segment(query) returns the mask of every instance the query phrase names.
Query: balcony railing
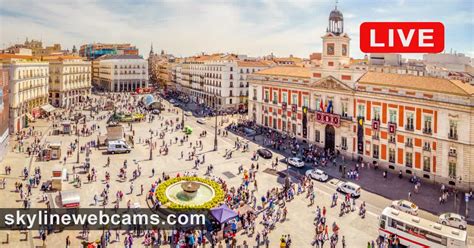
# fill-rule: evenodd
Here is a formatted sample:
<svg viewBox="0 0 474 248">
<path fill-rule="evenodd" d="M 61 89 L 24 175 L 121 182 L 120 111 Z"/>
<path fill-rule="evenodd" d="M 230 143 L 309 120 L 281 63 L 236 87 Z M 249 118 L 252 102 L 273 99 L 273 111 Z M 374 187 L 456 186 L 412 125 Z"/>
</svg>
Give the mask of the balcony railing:
<svg viewBox="0 0 474 248">
<path fill-rule="evenodd" d="M 278 102 L 275 100 L 272 101 L 273 104 L 277 104 Z"/>
<path fill-rule="evenodd" d="M 449 153 L 448 151 L 448 156 L 451 157 L 457 157 L 457 153 L 455 152 L 450 151 Z"/>
<path fill-rule="evenodd" d="M 431 147 L 427 146 L 423 146 L 423 150 L 426 151 L 430 152 L 431 151 Z"/>
<path fill-rule="evenodd" d="M 396 139 L 394 138 L 390 138 L 389 137 L 388 142 L 394 144 L 396 143 Z"/>
<path fill-rule="evenodd" d="M 423 133 L 426 134 L 432 134 L 432 129 L 430 128 L 423 128 Z"/>
<path fill-rule="evenodd" d="M 410 131 L 414 131 L 414 126 L 412 125 L 405 125 L 405 130 Z"/>
<path fill-rule="evenodd" d="M 452 133 L 451 131 L 448 135 L 448 138 L 454 140 L 458 140 L 458 136 L 457 133 Z"/>
<path fill-rule="evenodd" d="M 270 102 L 269 101 L 269 99 L 265 98 L 264 101 L 266 103 Z"/>
<path fill-rule="evenodd" d="M 408 147 L 413 147 L 413 143 L 411 142 L 405 142 L 405 146 Z"/>
<path fill-rule="evenodd" d="M 372 138 L 374 140 L 379 140 L 380 139 L 378 135 L 373 135 Z"/>
</svg>

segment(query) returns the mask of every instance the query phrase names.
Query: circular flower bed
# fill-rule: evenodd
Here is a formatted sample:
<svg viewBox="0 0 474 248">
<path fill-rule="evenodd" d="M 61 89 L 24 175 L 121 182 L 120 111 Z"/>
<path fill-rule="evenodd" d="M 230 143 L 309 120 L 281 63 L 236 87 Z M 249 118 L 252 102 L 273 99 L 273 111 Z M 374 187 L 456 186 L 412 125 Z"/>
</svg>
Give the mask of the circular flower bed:
<svg viewBox="0 0 474 248">
<path fill-rule="evenodd" d="M 164 205 L 171 209 L 183 210 L 190 209 L 209 209 L 217 206 L 224 201 L 225 194 L 220 184 L 214 181 L 208 179 L 197 177 L 175 177 L 177 178 L 172 178 L 161 183 L 156 189 L 155 194 L 158 200 Z M 214 197 L 209 201 L 203 204 L 199 205 L 184 204 L 180 204 L 170 201 L 166 195 L 166 191 L 168 187 L 180 181 L 193 181 L 202 183 L 207 185 L 211 187 L 214 191 Z"/>
</svg>

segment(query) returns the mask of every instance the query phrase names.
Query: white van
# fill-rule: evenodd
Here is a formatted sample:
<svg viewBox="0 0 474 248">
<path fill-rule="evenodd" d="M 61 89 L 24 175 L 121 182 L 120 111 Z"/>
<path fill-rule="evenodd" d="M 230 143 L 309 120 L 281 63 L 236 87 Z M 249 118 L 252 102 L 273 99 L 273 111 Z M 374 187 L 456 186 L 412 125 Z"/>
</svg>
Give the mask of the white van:
<svg viewBox="0 0 474 248">
<path fill-rule="evenodd" d="M 339 184 L 338 183 L 337 190 L 338 191 L 342 193 L 348 194 L 352 197 L 356 197 L 360 196 L 361 188 L 360 186 L 354 183 L 350 182 L 344 182 Z"/>
<path fill-rule="evenodd" d="M 131 149 L 124 141 L 110 141 L 109 143 L 108 141 L 107 152 L 111 154 L 120 153 L 130 153 Z"/>
</svg>

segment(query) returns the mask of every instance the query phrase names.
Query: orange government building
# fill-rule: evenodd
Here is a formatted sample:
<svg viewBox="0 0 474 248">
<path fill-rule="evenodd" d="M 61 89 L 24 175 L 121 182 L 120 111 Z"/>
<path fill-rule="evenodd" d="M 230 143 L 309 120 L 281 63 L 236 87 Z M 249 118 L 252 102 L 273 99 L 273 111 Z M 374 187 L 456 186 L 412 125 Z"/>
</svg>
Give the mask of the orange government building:
<svg viewBox="0 0 474 248">
<path fill-rule="evenodd" d="M 347 157 L 354 158 L 362 157 L 366 161 L 374 162 L 396 173 L 400 171 L 404 174 L 414 175 L 427 180 L 467 189 L 471 188 L 474 180 L 474 86 L 456 80 L 369 71 L 367 65 L 352 64 L 349 55 L 350 39 L 343 29 L 343 14 L 336 9 L 331 12 L 327 31 L 323 38 L 323 48 L 320 65 L 301 67 L 295 66 L 279 66 L 257 72 L 250 76 L 248 117 L 259 125 L 288 134 L 327 149 L 336 150 Z"/>
</svg>

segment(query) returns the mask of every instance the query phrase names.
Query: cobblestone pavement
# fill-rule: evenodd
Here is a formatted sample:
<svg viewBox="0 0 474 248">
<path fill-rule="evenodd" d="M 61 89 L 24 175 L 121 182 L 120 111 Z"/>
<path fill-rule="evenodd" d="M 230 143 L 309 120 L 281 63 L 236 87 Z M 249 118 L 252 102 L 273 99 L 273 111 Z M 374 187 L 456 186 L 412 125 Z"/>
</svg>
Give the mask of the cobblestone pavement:
<svg viewBox="0 0 474 248">
<path fill-rule="evenodd" d="M 377 217 L 390 200 L 369 192 L 371 185 L 387 185 L 376 172 L 368 170 L 362 172 L 361 180 L 357 182 L 369 190 L 362 193 L 361 200 L 366 200 L 369 212 L 364 220 L 354 213 L 338 218 L 339 208 L 330 208 L 330 195 L 335 192 L 335 184 L 340 180 L 336 177 L 325 183 L 316 182 L 316 201 L 315 206 L 308 207 L 309 200 L 300 195 L 287 204 L 289 213 L 286 221 L 278 224 L 269 235 L 271 247 L 278 247 L 278 241 L 282 234 L 291 234 L 293 243 L 291 247 L 310 247 L 314 232 L 313 222 L 316 205 L 328 207 L 328 223 L 336 221 L 341 228 L 340 235 L 345 236 L 347 247 L 367 247 L 367 242 L 377 238 Z M 169 155 L 159 156 L 157 150 L 153 151 L 153 160 L 149 161 L 149 146 L 136 141 L 150 137 L 149 129 L 160 129 L 160 120 L 153 123 L 141 122 L 132 125 L 135 132 L 135 147 L 130 154 L 106 155 L 100 150 L 92 150 L 91 165 L 98 170 L 98 181 L 87 183 L 86 174 L 79 174 L 84 183 L 80 189 L 81 207 L 86 208 L 92 207 L 94 193 L 99 195 L 104 187 L 103 179 L 107 170 L 112 176 L 110 193 L 113 200 L 116 191 L 121 190 L 125 193 L 129 192 L 129 182 L 122 182 L 116 179 L 123 161 L 128 159 L 129 167 L 128 175 L 135 165 L 131 162 L 135 159 L 142 168 L 142 175 L 134 182 L 135 190 L 133 194 L 125 194 L 123 204 L 129 200 L 133 203 L 138 202 L 142 207 L 146 205 L 145 196 L 139 195 L 139 186 L 144 185 L 145 193 L 162 172 L 173 174 L 193 171 L 194 162 L 179 158 L 182 150 L 186 156 L 189 150 L 188 145 L 171 144 Z M 247 170 L 255 161 L 251 161 L 252 152 L 261 145 L 250 141 L 250 152 L 235 151 L 232 159 L 224 159 L 225 150 L 233 148 L 237 136 L 230 133 L 228 137 L 218 137 L 219 150 L 212 152 L 214 137 L 213 119 L 208 119 L 206 125 L 198 124 L 195 117 L 186 117 L 185 124 L 193 127 L 194 131 L 190 137 L 190 141 L 202 140 L 204 147 L 198 154 L 206 156 L 206 163 L 196 172 L 202 176 L 209 162 L 214 165 L 216 175 L 223 178 L 231 186 L 238 186 L 241 182 L 241 175 L 238 175 L 238 166 L 242 164 Z M 25 167 L 30 168 L 41 167 L 43 180 L 50 178 L 52 167 L 60 162 L 56 160 L 45 162 L 35 161 L 23 153 L 11 150 L 0 166 L 1 171 L 6 164 L 12 167 L 12 175 L 0 175 L 7 180 L 6 189 L 1 189 L 2 199 L 12 199 L 0 201 L 0 207 L 19 208 L 21 204 L 19 194 L 14 192 L 14 183 L 21 180 L 21 170 Z M 2 243 L 2 247 L 41 247 L 42 242 L 38 237 L 38 231 L 28 231 L 28 241 L 21 241 L 27 236 L 16 231 L 0 231 L 0 242 L 5 242 L 9 234 L 9 244 Z M 266 168 L 270 168 L 271 161 L 259 159 L 260 170 L 257 174 L 258 187 L 257 200 L 269 189 L 281 185 L 284 181 L 275 173 L 261 172 Z M 41 120 L 34 123 L 35 131 L 42 132 L 43 141 L 62 141 L 62 154 L 66 155 L 66 146 L 77 137 L 68 135 L 54 136 L 49 135 L 50 123 Z M 66 231 L 47 236 L 46 247 L 64 247 L 66 236 L 71 237 L 72 247 L 79 247 L 82 241 L 78 231 Z M 33 189 L 32 207 L 44 207 L 39 189 Z M 76 153 L 62 165 L 71 174 L 76 163 Z M 424 196 L 430 186 L 423 185 L 420 195 L 414 195 L 414 200 L 423 207 Z M 249 244 L 255 247 L 254 237 L 250 237 L 240 232 L 238 236 L 238 245 L 242 244 L 243 240 L 248 240 Z M 173 113 L 163 111 L 163 117 L 170 120 L 181 116 L 181 112 Z M 97 139 L 98 131 L 89 136 L 80 138 L 80 144 Z M 171 138 L 183 136 L 181 132 L 167 133 L 164 140 L 168 143 Z M 89 236 L 88 241 L 99 239 L 102 231 L 92 231 Z M 386 195 L 390 198 L 405 198 L 406 190 L 401 187 L 399 195 Z M 105 120 L 88 122 L 99 124 L 101 134 L 105 133 Z M 75 189 L 73 182 L 63 182 L 63 189 Z M 123 247 L 123 235 L 120 242 L 112 244 L 107 247 Z M 337 176 L 337 169 L 326 168 L 332 176 Z M 134 247 L 143 247 L 141 238 L 137 238 Z M 204 130 L 208 131 L 208 137 L 199 138 L 199 133 Z M 400 182 L 395 176 L 390 176 L 387 182 Z M 278 168 L 279 172 L 285 172 L 286 166 L 280 164 Z M 154 136 L 154 139 L 159 147 L 163 141 Z M 104 168 L 108 156 L 111 160 L 111 165 Z M 10 145 L 12 150 L 16 143 L 13 136 Z M 155 177 L 151 177 L 151 168 L 155 168 Z M 302 173 L 304 170 L 297 171 L 292 168 L 293 174 Z M 84 154 L 80 154 L 80 162 L 84 162 Z M 282 159 L 283 155 L 274 154 Z M 230 173 L 236 176 L 229 178 Z M 338 247 L 343 247 L 339 241 Z M 58 193 L 51 193 L 51 197 Z"/>
</svg>

